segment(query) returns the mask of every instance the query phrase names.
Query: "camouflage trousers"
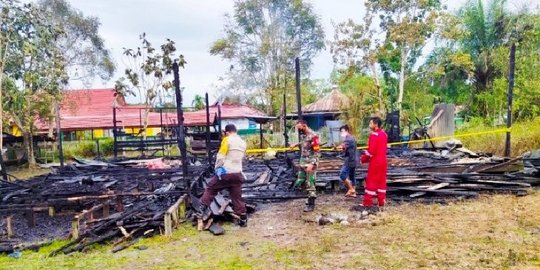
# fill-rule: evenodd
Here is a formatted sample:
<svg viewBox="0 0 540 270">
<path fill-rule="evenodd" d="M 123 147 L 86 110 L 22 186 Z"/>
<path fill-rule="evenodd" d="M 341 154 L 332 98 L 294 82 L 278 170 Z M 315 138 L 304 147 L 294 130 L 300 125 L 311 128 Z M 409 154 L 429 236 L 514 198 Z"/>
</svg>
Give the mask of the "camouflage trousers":
<svg viewBox="0 0 540 270">
<path fill-rule="evenodd" d="M 300 164 L 300 170 L 298 173 L 297 179 L 294 185 L 294 187 L 303 187 L 308 193 L 308 197 L 312 197 L 315 198 L 316 196 L 316 166 L 315 164 L 314 171 L 310 173 L 306 172 L 305 167 L 305 163 L 301 161 Z"/>
</svg>

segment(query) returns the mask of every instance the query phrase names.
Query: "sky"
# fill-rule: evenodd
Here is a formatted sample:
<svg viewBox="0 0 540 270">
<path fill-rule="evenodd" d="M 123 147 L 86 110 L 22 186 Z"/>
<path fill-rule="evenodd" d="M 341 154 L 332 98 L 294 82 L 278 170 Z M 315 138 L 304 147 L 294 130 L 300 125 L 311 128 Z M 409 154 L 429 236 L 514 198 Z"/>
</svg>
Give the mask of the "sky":
<svg viewBox="0 0 540 270">
<path fill-rule="evenodd" d="M 106 47 L 110 49 L 117 67 L 117 72 L 110 81 L 95 80 L 90 88 L 112 88 L 116 79 L 121 77 L 125 68 L 125 58 L 122 54 L 124 48 L 135 48 L 140 45 L 139 35 L 145 31 L 150 42 L 155 46 L 162 44 L 167 37 L 175 41 L 178 52 L 184 55 L 187 62 L 185 68 L 180 70 L 181 87 L 185 87 L 184 96 L 184 106 L 189 106 L 195 94 L 203 95 L 208 91 L 211 102 L 216 99 L 215 86 L 219 84 L 219 78 L 224 75 L 230 64 L 219 57 L 210 55 L 209 49 L 213 41 L 224 36 L 223 27 L 225 21 L 224 14 L 233 12 L 233 0 L 127 0 L 68 0 L 73 7 L 82 11 L 85 16 L 93 16 L 98 17 L 101 23 L 100 34 L 104 38 Z M 332 39 L 334 32 L 332 22 L 338 23 L 352 18 L 357 21 L 361 21 L 365 10 L 363 0 L 305 0 L 312 3 L 315 11 L 320 17 L 326 36 L 326 41 Z M 314 60 L 311 75 L 311 79 L 328 79 L 334 65 L 328 46 Z M 464 4 L 467 0 L 443 0 L 450 10 L 455 10 Z M 525 3 L 530 6 L 540 6 L 540 0 L 518 0 L 511 3 Z M 75 83 L 71 87 L 80 88 L 83 86 Z"/>
</svg>

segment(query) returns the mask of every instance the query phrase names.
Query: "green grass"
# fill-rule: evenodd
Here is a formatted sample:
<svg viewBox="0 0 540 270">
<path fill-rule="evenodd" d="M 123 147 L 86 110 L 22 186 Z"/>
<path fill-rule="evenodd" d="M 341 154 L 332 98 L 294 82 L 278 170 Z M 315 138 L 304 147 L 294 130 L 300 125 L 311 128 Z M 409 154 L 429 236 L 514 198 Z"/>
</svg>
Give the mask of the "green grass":
<svg viewBox="0 0 540 270">
<path fill-rule="evenodd" d="M 518 156 L 528 151 L 540 149 L 540 117 L 532 120 L 517 123 L 513 123 L 511 137 L 511 150 L 512 156 Z M 504 156 L 505 138 L 505 133 L 485 134 L 474 136 L 458 138 L 463 142 L 464 146 L 474 151 L 489 153 L 493 153 L 500 156 Z M 473 121 L 463 128 L 457 131 L 456 134 L 461 134 L 500 129 L 505 127 L 491 127 L 484 124 L 479 121 Z"/>
<path fill-rule="evenodd" d="M 214 236 L 207 232 L 198 232 L 189 224 L 180 225 L 171 238 L 159 236 L 142 240 L 126 250 L 113 254 L 109 245 L 99 245 L 81 253 L 48 257 L 49 253 L 63 245 L 66 241 L 58 241 L 36 252 L 24 251 L 21 258 L 15 259 L 0 254 L 0 269 L 534 269 L 540 267 L 540 216 L 533 206 L 540 205 L 540 192 L 533 192 L 530 196 L 518 197 L 507 195 L 484 196 L 476 200 L 450 203 L 446 205 L 405 204 L 400 206 L 390 205 L 387 211 L 361 223 L 353 222 L 348 226 L 319 226 L 312 222 L 314 215 L 301 213 L 303 200 L 274 205 L 270 209 L 258 212 L 250 219 L 250 226 L 246 229 L 225 225 L 226 235 Z M 318 213 L 343 212 L 350 216 L 356 214 L 343 209 L 353 202 L 338 196 L 321 197 Z M 144 250 L 135 249 L 138 246 L 146 246 Z"/>
</svg>

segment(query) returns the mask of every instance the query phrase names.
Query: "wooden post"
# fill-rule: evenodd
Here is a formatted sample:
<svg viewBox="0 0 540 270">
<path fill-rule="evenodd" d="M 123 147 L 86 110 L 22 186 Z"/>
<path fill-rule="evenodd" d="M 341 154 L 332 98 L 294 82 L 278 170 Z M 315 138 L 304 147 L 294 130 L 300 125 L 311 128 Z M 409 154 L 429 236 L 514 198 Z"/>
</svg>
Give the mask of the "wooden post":
<svg viewBox="0 0 540 270">
<path fill-rule="evenodd" d="M 187 195 L 184 195 L 176 201 L 173 205 L 168 208 L 164 215 L 164 234 L 169 237 L 172 236 L 173 229 L 178 226 L 180 222 L 180 218 L 185 216 L 185 212 L 186 206 L 185 206 L 187 199 Z"/>
<path fill-rule="evenodd" d="M 177 137 L 179 149 L 181 153 L 183 179 L 187 182 L 188 192 L 190 188 L 190 181 L 187 176 L 188 174 L 187 153 L 186 149 L 184 129 L 184 122 L 182 104 L 182 98 L 180 88 L 179 70 L 179 66 L 176 60 L 173 64 L 174 86 L 175 86 L 176 102 L 177 108 L 178 132 Z"/>
<path fill-rule="evenodd" d="M 116 111 L 116 107 L 117 106 L 113 105 L 113 152 L 114 158 L 117 158 L 117 151 L 118 153 L 117 144 L 117 135 L 118 131 L 117 128 Z"/>
<path fill-rule="evenodd" d="M 515 43 L 512 43 L 510 50 L 509 63 L 508 83 L 508 87 L 507 118 L 507 128 L 511 129 L 512 123 L 512 108 L 513 92 L 515 72 L 515 57 L 516 47 Z M 506 158 L 511 156 L 511 131 L 506 131 L 505 154 Z"/>
<path fill-rule="evenodd" d="M 122 197 L 121 196 L 117 196 L 116 199 L 116 208 L 117 212 L 123 212 L 124 210 L 124 206 L 122 201 Z"/>
<path fill-rule="evenodd" d="M 212 164 L 212 160 L 210 144 L 211 139 L 210 136 L 210 119 L 209 102 L 209 98 L 208 93 L 205 93 L 206 121 L 206 148 L 207 156 L 209 164 Z"/>
<path fill-rule="evenodd" d="M 72 219 L 71 238 L 73 239 L 77 239 L 79 236 L 79 216 L 77 215 Z"/>
<path fill-rule="evenodd" d="M 165 235 L 169 237 L 172 236 L 172 214 L 168 212 L 166 212 L 164 216 L 164 225 Z"/>
<path fill-rule="evenodd" d="M 222 126 L 221 119 L 222 121 L 221 116 L 221 102 L 218 102 L 217 108 L 218 106 L 218 112 L 217 117 L 218 115 L 218 131 L 219 141 L 221 141 L 222 137 Z"/>
<path fill-rule="evenodd" d="M 297 109 L 298 119 L 301 120 L 303 119 L 302 111 L 301 106 L 301 92 L 300 73 L 300 61 L 298 57 L 296 58 L 295 59 L 295 73 L 296 93 L 297 105 Z"/>
<path fill-rule="evenodd" d="M 28 224 L 29 227 L 34 227 L 36 224 L 35 214 L 33 209 L 29 209 L 31 210 L 27 210 L 25 214 Z"/>
<path fill-rule="evenodd" d="M 181 204 L 180 202 L 179 211 L 179 215 L 181 219 L 184 219 L 185 217 L 187 206 L 187 200 L 182 200 Z"/>
<path fill-rule="evenodd" d="M 12 221 L 12 217 L 13 216 L 9 215 L 6 218 L 6 225 L 7 235 L 8 239 L 12 237 L 13 235 Z"/>
<path fill-rule="evenodd" d="M 103 217 L 105 218 L 109 216 L 110 214 L 110 206 L 109 201 L 106 200 L 102 202 L 103 206 Z"/>
<path fill-rule="evenodd" d="M 58 145 L 58 152 L 59 156 L 60 168 L 63 169 L 64 167 L 63 145 L 62 140 L 61 122 L 60 120 L 60 108 L 57 101 L 56 103 L 55 101 L 56 119 L 56 126 Z"/>
<path fill-rule="evenodd" d="M 263 147 L 263 139 L 264 141 L 263 134 L 263 127 L 262 123 L 258 124 L 260 125 L 260 149 L 264 148 Z"/>
<path fill-rule="evenodd" d="M 296 92 L 297 106 L 297 110 L 298 120 L 303 120 L 303 118 L 301 106 L 301 94 L 300 75 L 300 62 L 298 57 L 296 58 L 295 59 L 295 74 Z M 298 134 L 298 139 L 299 145 L 301 148 L 301 136 L 299 132 Z"/>
<path fill-rule="evenodd" d="M 286 105 L 287 107 L 286 99 L 287 81 L 285 78 L 285 87 L 283 95 L 283 128 L 284 126 L 283 134 L 285 142 L 285 147 L 288 147 L 289 145 L 289 140 L 287 132 L 287 125 L 286 114 L 287 110 Z"/>
</svg>

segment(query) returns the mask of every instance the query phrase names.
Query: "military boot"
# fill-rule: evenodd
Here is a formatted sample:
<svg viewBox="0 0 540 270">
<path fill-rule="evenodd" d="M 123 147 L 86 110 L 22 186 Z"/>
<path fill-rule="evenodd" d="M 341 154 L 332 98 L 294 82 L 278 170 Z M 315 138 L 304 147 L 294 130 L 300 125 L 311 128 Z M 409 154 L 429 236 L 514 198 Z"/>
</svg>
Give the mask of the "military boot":
<svg viewBox="0 0 540 270">
<path fill-rule="evenodd" d="M 317 198 L 313 197 L 309 197 L 307 203 L 306 201 L 306 205 L 304 209 L 304 212 L 310 212 L 314 211 L 315 207 L 315 199 Z"/>
</svg>

